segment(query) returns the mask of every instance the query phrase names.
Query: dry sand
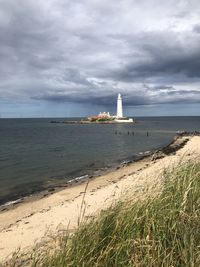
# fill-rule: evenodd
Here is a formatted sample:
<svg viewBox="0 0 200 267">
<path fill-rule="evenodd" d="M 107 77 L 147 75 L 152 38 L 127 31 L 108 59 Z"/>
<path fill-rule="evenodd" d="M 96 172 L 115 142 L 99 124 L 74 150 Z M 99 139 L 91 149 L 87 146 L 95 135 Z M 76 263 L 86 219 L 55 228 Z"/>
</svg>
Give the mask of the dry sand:
<svg viewBox="0 0 200 267">
<path fill-rule="evenodd" d="M 13 252 L 20 248 L 24 252 L 29 251 L 34 248 L 37 244 L 48 242 L 49 238 L 61 231 L 67 230 L 72 231 L 77 227 L 79 218 L 81 217 L 81 208 L 86 210 L 84 215 L 86 218 L 97 215 L 103 209 L 105 209 L 118 200 L 124 197 L 131 197 L 137 199 L 142 198 L 147 195 L 159 192 L 161 188 L 163 175 L 167 170 L 171 169 L 181 162 L 182 163 L 190 161 L 200 161 L 200 137 L 196 136 L 194 137 L 189 137 L 189 140 L 184 147 L 173 153 L 160 159 L 152 160 L 152 157 L 147 157 L 142 160 L 123 167 L 89 181 L 89 183 L 83 183 L 62 190 L 44 198 L 18 204 L 12 209 L 0 213 L 0 258 L 1 262 L 10 258 Z M 187 137 L 177 139 L 176 144 L 183 142 Z M 82 205 L 84 197 L 84 205 Z M 86 194 L 85 191 L 87 185 Z"/>
</svg>

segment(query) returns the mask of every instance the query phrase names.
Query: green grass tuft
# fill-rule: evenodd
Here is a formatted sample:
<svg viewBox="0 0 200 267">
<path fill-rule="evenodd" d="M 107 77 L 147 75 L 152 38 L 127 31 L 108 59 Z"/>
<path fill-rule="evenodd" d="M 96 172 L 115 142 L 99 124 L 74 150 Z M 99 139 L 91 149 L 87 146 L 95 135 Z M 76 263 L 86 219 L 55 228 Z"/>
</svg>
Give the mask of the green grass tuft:
<svg viewBox="0 0 200 267">
<path fill-rule="evenodd" d="M 32 266 L 45 267 L 77 267 L 81 266 L 90 267 L 100 266 L 104 267 L 121 266 L 130 266 L 145 267 L 150 266 L 177 267 L 195 267 L 200 266 L 200 163 L 178 168 L 166 176 L 163 191 L 153 199 L 149 199 L 135 203 L 130 201 L 121 202 L 106 211 L 101 213 L 99 217 L 86 224 L 82 224 L 71 238 L 67 237 L 60 251 L 51 256 L 47 255 Z"/>
</svg>

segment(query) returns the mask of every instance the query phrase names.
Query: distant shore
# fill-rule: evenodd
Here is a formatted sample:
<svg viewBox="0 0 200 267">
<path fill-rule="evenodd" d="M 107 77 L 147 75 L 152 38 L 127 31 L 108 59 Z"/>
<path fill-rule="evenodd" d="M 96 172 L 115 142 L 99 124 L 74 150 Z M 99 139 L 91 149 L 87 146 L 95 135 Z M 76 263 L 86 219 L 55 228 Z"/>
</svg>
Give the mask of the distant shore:
<svg viewBox="0 0 200 267">
<path fill-rule="evenodd" d="M 71 124 L 119 124 L 120 122 L 114 120 L 98 121 L 81 120 L 73 121 L 68 120 L 62 121 L 52 120 L 52 121 L 49 122 L 52 123 L 56 123 Z M 130 122 L 125 122 L 122 123 L 125 124 L 123 123 L 127 124 L 130 124 Z M 138 121 L 133 121 L 135 122 L 131 122 L 132 123 L 138 123 Z"/>
<path fill-rule="evenodd" d="M 59 232 L 61 233 L 67 229 L 70 232 L 77 228 L 78 222 L 81 215 L 81 207 L 84 197 L 84 203 L 85 211 L 84 218 L 90 218 L 102 210 L 107 208 L 114 202 L 118 200 L 122 197 L 133 197 L 136 199 L 142 198 L 146 195 L 159 192 L 162 182 L 162 173 L 178 164 L 197 159 L 200 155 L 200 137 L 197 136 L 193 137 L 184 136 L 182 137 L 176 137 L 171 144 L 148 155 L 143 155 L 141 159 L 135 162 L 125 162 L 113 170 L 107 172 L 99 177 L 89 178 L 61 190 L 49 192 L 51 194 L 39 198 L 31 199 L 15 205 L 10 209 L 0 212 L 0 238 L 1 242 L 0 249 L 0 259 L 4 259 L 10 256 L 17 249 L 21 246 L 22 252 L 32 249 L 37 244 L 49 244 L 49 238 Z"/>
</svg>

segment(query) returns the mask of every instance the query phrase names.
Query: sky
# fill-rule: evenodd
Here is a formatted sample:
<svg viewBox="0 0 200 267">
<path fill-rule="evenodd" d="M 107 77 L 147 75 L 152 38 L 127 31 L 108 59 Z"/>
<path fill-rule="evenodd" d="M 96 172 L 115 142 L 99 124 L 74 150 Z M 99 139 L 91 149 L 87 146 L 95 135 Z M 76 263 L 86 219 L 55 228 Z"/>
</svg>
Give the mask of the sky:
<svg viewBox="0 0 200 267">
<path fill-rule="evenodd" d="M 0 117 L 69 117 L 93 115 L 101 111 L 108 111 L 115 114 L 117 93 L 121 93 L 123 97 L 124 113 L 128 116 L 149 116 L 200 115 L 200 0 L 170 0 L 166 1 L 154 0 L 45 0 L 0 0 Z"/>
</svg>

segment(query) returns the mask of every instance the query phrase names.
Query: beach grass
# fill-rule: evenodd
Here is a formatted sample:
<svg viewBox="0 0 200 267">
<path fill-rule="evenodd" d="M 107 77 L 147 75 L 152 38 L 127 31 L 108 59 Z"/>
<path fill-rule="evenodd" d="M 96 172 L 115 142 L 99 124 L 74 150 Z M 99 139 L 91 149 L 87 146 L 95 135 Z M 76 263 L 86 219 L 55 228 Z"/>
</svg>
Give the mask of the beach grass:
<svg viewBox="0 0 200 267">
<path fill-rule="evenodd" d="M 152 266 L 175 267 L 179 266 L 192 267 L 200 266 L 200 164 L 196 163 L 178 167 L 166 175 L 162 192 L 158 195 L 141 201 L 135 202 L 129 200 L 121 201 L 100 214 L 98 217 L 86 223 L 82 222 L 76 232 L 71 236 L 64 236 L 61 243 L 61 247 L 55 253 L 47 252 L 43 253 L 42 257 L 35 257 L 32 266 L 49 267 L 77 267 L 81 266 L 90 267 L 100 266 L 104 267 L 121 266 L 132 266 L 143 267 Z"/>
</svg>

